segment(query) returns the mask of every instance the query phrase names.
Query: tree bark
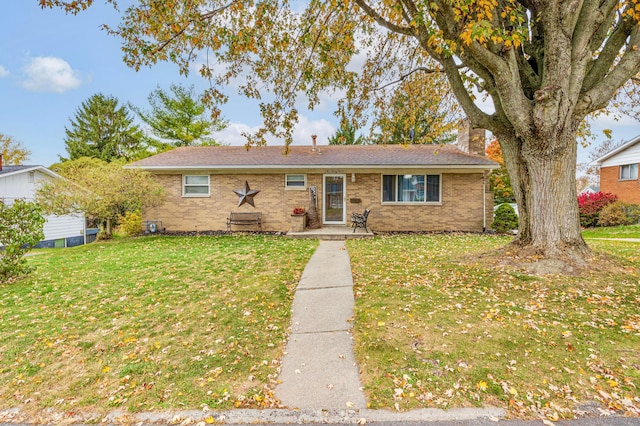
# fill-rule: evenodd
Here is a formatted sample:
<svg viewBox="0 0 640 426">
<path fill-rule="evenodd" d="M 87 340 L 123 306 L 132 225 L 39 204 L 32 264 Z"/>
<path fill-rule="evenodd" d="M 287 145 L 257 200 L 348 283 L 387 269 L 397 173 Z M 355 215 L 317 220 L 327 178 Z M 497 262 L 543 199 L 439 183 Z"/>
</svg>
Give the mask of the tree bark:
<svg viewBox="0 0 640 426">
<path fill-rule="evenodd" d="M 574 266 L 581 267 L 587 266 L 587 259 L 591 253 L 581 234 L 575 177 L 577 152 L 576 136 L 574 131 L 567 131 L 553 136 L 544 143 L 540 143 L 540 135 L 521 139 L 511 134 L 498 136 L 503 150 L 505 162 L 512 180 L 512 185 L 519 210 L 519 231 L 513 243 L 519 254 L 547 258 L 560 258 Z"/>
</svg>

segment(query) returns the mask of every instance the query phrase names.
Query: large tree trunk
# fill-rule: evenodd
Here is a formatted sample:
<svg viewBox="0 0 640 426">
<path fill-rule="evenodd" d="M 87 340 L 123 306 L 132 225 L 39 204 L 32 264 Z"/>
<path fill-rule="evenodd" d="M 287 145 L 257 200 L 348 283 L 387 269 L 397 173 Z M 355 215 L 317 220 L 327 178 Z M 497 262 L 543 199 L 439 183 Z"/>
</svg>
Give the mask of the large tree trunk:
<svg viewBox="0 0 640 426">
<path fill-rule="evenodd" d="M 557 140 L 547 140 L 547 143 L 540 143 L 540 135 L 529 140 L 509 135 L 499 135 L 505 161 L 511 180 L 519 211 L 519 232 L 512 244 L 521 255 L 564 260 L 570 266 L 585 267 L 590 254 L 590 250 L 581 236 L 575 179 L 577 148 L 574 131 L 554 136 Z"/>
</svg>

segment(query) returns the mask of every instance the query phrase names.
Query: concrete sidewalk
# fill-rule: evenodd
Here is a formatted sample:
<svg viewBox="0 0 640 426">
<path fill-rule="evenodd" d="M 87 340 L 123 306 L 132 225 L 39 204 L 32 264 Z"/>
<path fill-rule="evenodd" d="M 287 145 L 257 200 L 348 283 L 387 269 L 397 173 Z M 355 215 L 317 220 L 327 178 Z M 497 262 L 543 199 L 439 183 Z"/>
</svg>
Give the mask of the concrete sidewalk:
<svg viewBox="0 0 640 426">
<path fill-rule="evenodd" d="M 307 265 L 300 281 L 293 301 L 291 333 L 282 362 L 280 377 L 281 383 L 275 388 L 275 396 L 286 406 L 292 409 L 322 409 L 327 410 L 362 409 L 366 408 L 366 401 L 359 378 L 359 371 L 354 357 L 352 337 L 350 331 L 354 308 L 353 285 L 349 258 L 344 241 L 322 241 Z"/>
</svg>

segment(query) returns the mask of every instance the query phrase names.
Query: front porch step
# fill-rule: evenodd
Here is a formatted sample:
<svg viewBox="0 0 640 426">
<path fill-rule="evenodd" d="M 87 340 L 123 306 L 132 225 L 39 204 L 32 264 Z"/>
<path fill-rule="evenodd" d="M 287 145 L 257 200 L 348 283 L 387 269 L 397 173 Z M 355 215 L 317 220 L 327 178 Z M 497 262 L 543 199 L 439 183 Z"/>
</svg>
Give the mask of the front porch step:
<svg viewBox="0 0 640 426">
<path fill-rule="evenodd" d="M 366 232 L 362 229 L 358 228 L 354 234 L 353 228 L 345 226 L 332 226 L 330 227 L 324 227 L 319 229 L 307 230 L 300 232 L 289 232 L 285 235 L 292 238 L 313 238 L 323 240 L 343 240 L 355 238 L 373 238 L 374 236 L 373 232 Z"/>
</svg>

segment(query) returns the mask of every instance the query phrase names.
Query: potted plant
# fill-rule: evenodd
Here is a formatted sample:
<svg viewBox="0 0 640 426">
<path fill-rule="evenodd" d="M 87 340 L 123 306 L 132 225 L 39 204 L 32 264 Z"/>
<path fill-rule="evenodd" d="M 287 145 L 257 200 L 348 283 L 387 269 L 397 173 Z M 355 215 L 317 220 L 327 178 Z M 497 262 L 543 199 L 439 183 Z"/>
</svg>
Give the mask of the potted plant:
<svg viewBox="0 0 640 426">
<path fill-rule="evenodd" d="M 304 208 L 300 207 L 294 208 L 291 216 L 292 220 L 292 224 L 291 229 L 294 232 L 303 232 L 306 227 L 306 218 L 307 216 Z"/>
</svg>

